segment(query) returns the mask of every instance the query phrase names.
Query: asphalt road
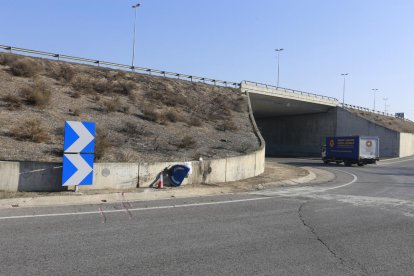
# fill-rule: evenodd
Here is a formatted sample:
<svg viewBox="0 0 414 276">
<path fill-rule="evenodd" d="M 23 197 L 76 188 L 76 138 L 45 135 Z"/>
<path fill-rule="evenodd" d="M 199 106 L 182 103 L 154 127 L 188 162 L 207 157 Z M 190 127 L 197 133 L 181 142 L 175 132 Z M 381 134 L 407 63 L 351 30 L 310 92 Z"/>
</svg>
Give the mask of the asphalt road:
<svg viewBox="0 0 414 276">
<path fill-rule="evenodd" d="M 331 182 L 258 191 L 246 194 L 228 195 L 181 200 L 175 199 L 160 201 L 61 207 L 19 208 L 0 210 L 0 275 L 414 275 L 414 160 L 390 160 L 377 166 L 355 167 L 349 168 L 334 165 L 326 166 L 319 161 L 292 159 L 280 159 L 276 161 L 302 166 L 316 167 L 333 172 L 337 177 Z"/>
</svg>

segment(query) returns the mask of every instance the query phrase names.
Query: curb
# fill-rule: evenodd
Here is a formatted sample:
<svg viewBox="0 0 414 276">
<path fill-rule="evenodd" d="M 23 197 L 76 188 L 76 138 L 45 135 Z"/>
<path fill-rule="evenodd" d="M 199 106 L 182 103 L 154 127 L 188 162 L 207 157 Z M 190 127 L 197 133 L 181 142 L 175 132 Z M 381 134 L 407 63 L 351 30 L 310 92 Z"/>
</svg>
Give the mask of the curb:
<svg viewBox="0 0 414 276">
<path fill-rule="evenodd" d="M 164 200 L 172 198 L 183 198 L 220 195 L 225 194 L 235 194 L 225 187 L 216 188 L 197 187 L 185 189 L 179 188 L 160 190 L 156 190 L 152 188 L 146 188 L 141 191 L 117 192 L 97 194 L 83 194 L 50 196 L 28 197 L 4 199 L 0 199 L 0 210 L 5 209 L 35 207 L 60 206 L 72 206 L 88 204 L 98 204 L 119 203 L 131 201 L 141 201 Z M 306 176 L 297 178 L 272 182 L 264 183 L 263 186 L 271 186 L 276 185 L 280 186 L 304 184 L 314 180 L 317 176 L 313 171 L 305 167 L 301 167 L 309 173 Z"/>
</svg>

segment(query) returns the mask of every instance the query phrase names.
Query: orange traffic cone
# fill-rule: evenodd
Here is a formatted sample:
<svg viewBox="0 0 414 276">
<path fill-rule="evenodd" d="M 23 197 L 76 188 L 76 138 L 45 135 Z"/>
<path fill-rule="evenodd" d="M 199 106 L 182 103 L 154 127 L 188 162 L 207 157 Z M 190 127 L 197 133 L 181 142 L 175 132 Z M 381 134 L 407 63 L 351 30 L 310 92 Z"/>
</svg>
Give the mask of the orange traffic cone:
<svg viewBox="0 0 414 276">
<path fill-rule="evenodd" d="M 163 174 L 160 174 L 159 180 L 158 183 L 157 189 L 164 189 L 163 178 Z"/>
</svg>

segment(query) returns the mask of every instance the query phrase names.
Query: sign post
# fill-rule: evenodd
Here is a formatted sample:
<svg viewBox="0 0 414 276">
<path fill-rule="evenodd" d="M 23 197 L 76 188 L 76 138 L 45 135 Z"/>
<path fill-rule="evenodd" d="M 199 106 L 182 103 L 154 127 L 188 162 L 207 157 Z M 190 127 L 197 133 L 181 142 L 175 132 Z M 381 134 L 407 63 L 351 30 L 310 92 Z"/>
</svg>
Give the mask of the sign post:
<svg viewBox="0 0 414 276">
<path fill-rule="evenodd" d="M 95 122 L 82 122 L 66 121 L 64 131 L 64 150 L 63 163 L 62 186 L 75 186 L 75 190 L 78 190 L 78 185 L 93 185 L 94 148 L 95 142 Z"/>
</svg>

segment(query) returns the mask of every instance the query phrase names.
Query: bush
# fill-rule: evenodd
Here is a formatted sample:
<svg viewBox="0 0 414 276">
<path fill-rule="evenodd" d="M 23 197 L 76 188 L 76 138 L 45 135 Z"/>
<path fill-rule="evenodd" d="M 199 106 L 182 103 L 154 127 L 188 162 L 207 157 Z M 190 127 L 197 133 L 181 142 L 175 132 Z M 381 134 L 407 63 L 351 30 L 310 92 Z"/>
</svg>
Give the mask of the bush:
<svg viewBox="0 0 414 276">
<path fill-rule="evenodd" d="M 165 117 L 158 111 L 154 109 L 154 106 L 145 106 L 142 111 L 143 114 L 146 119 L 150 121 L 162 124 L 166 123 L 165 122 Z"/>
<path fill-rule="evenodd" d="M 119 99 L 117 100 L 107 100 L 102 103 L 103 105 L 103 110 L 108 113 L 113 112 L 117 112 L 120 107 L 120 103 Z"/>
<path fill-rule="evenodd" d="M 71 82 L 72 87 L 75 89 L 75 90 L 88 92 L 92 91 L 93 87 L 93 84 L 88 76 L 82 74 L 78 74 L 77 76 L 76 74 Z"/>
<path fill-rule="evenodd" d="M 110 147 L 111 146 L 107 137 L 107 134 L 102 131 L 102 130 L 98 128 L 96 132 L 95 145 L 95 160 L 101 160 L 105 155 Z"/>
<path fill-rule="evenodd" d="M 56 63 L 49 61 L 47 61 L 44 66 L 45 68 L 48 72 L 49 76 L 58 81 L 62 81 L 68 83 L 72 81 L 75 75 L 75 72 L 71 66 L 65 63 Z"/>
<path fill-rule="evenodd" d="M 25 121 L 24 123 L 19 126 L 12 129 L 12 136 L 16 138 L 18 140 L 29 141 L 39 143 L 44 143 L 49 141 L 49 137 L 48 133 L 44 130 L 39 120 L 33 119 L 31 120 Z"/>
<path fill-rule="evenodd" d="M 81 95 L 78 91 L 74 91 L 76 92 L 71 93 L 71 97 L 74 98 L 80 98 L 81 96 Z"/>
<path fill-rule="evenodd" d="M 177 146 L 180 148 L 192 148 L 196 143 L 196 141 L 190 136 L 187 135 L 183 137 Z"/>
<path fill-rule="evenodd" d="M 26 87 L 21 90 L 21 94 L 28 104 L 43 107 L 49 104 L 50 102 L 51 95 L 51 91 L 49 87 L 48 87 L 46 83 L 40 80 L 35 80 L 33 84 L 34 85 L 30 87 L 28 86 Z"/>
<path fill-rule="evenodd" d="M 120 80 L 118 81 L 112 82 L 111 88 L 111 92 L 113 93 L 125 95 L 130 95 L 132 92 L 136 87 L 135 83 L 131 81 Z"/>
<path fill-rule="evenodd" d="M 191 117 L 188 123 L 189 123 L 190 126 L 200 127 L 202 124 L 202 123 L 201 119 L 198 118 L 194 116 L 191 116 Z"/>
<path fill-rule="evenodd" d="M 27 59 L 19 59 L 21 60 L 16 60 L 16 61 L 9 64 L 10 69 L 12 74 L 16 76 L 25 77 L 32 77 L 36 74 L 39 69 L 39 67 L 37 63 L 31 60 Z"/>
<path fill-rule="evenodd" d="M 179 114 L 179 113 L 173 110 L 169 110 L 165 115 L 166 119 L 170 121 L 170 122 L 174 122 L 181 121 L 182 119 L 182 118 Z"/>
<path fill-rule="evenodd" d="M 8 104 L 7 105 L 7 106 L 9 110 L 13 110 L 20 109 L 21 107 L 21 101 L 20 97 L 17 96 L 12 94 L 8 94 L 1 99 Z"/>
<path fill-rule="evenodd" d="M 236 131 L 238 128 L 236 124 L 231 120 L 227 120 L 223 121 L 218 125 L 216 127 L 217 130 L 222 131 Z"/>
<path fill-rule="evenodd" d="M 159 90 L 151 90 L 147 92 L 146 91 L 145 96 L 149 99 L 162 103 L 164 105 L 173 107 L 181 105 L 182 106 L 188 106 L 189 102 L 187 98 L 183 95 L 175 91 L 171 92 Z"/>
<path fill-rule="evenodd" d="M 3 65 L 9 65 L 17 61 L 19 57 L 13 54 L 7 53 L 3 53 L 1 54 L 0 55 L 0 64 Z"/>
</svg>

